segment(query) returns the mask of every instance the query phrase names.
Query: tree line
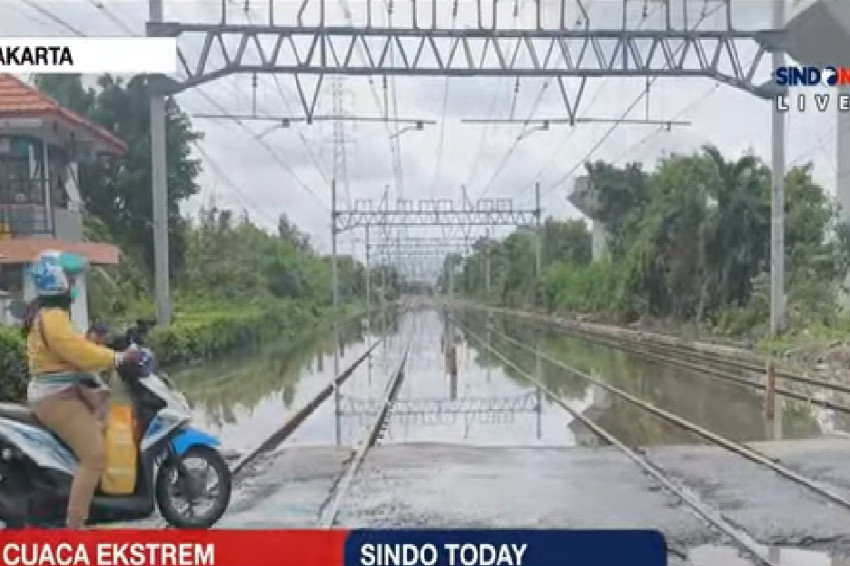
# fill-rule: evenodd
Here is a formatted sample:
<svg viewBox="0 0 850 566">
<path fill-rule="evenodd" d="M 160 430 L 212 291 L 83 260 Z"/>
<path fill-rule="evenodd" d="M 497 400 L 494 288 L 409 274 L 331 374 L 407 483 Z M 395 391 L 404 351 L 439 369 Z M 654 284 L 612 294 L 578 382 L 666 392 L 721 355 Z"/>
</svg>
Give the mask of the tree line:
<svg viewBox="0 0 850 566">
<path fill-rule="evenodd" d="M 771 169 L 754 154 L 731 159 L 712 146 L 693 154 L 668 156 L 649 171 L 636 162 L 620 167 L 602 161 L 586 164 L 588 182 L 598 191 L 598 218 L 607 233 L 607 254 L 603 260 L 592 261 L 590 230 L 584 220 L 548 220 L 539 228 L 542 241 L 542 270 L 534 278 L 534 232 L 520 230 L 501 241 L 480 240 L 470 258 L 447 257 L 442 284 L 445 290 L 451 268 L 458 272 L 453 281 L 457 291 L 479 300 L 511 306 L 531 306 L 573 313 L 603 313 L 627 322 L 645 316 L 697 322 L 733 336 L 764 329 L 769 317 L 769 291 L 771 208 Z M 812 164 L 792 168 L 785 177 L 785 258 L 788 325 L 794 328 L 835 324 L 841 319 L 840 298 L 850 262 L 849 227 L 839 224 L 836 205 L 812 176 Z"/>
<path fill-rule="evenodd" d="M 174 289 L 178 317 L 181 310 L 215 308 L 280 299 L 288 299 L 323 306 L 331 303 L 331 259 L 315 250 L 307 236 L 283 214 L 275 232 L 265 231 L 253 222 L 247 211 L 224 210 L 212 205 L 202 209 L 195 219 L 181 214 L 181 205 L 200 192 L 199 176 L 204 164 L 193 154 L 193 145 L 204 138 L 174 99 L 167 100 L 166 115 L 170 275 Z M 147 77 L 137 76 L 125 81 L 106 74 L 98 78 L 95 86 L 86 87 L 80 75 L 38 75 L 35 80 L 36 87 L 67 108 L 95 122 L 127 142 L 130 151 L 121 159 L 80 164 L 80 189 L 85 211 L 86 236 L 89 240 L 113 242 L 121 248 L 122 258 L 119 267 L 95 270 L 90 285 L 91 313 L 109 318 L 128 316 L 152 310 L 153 256 L 149 103 Z M 343 301 L 359 301 L 365 299 L 365 267 L 352 257 L 338 258 L 340 296 Z M 374 269 L 373 292 L 392 299 L 398 292 L 401 277 L 389 268 Z"/>
</svg>

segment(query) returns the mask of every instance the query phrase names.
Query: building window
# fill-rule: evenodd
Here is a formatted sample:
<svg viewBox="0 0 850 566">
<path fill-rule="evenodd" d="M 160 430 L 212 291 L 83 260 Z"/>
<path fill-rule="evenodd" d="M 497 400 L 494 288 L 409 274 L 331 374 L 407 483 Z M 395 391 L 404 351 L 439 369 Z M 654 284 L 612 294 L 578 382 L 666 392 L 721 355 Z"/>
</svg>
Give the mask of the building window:
<svg viewBox="0 0 850 566">
<path fill-rule="evenodd" d="M 20 265 L 9 264 L 7 265 L 0 265 L 0 290 L 5 291 L 14 297 L 22 297 L 24 293 L 23 284 L 23 272 L 24 266 Z"/>
</svg>

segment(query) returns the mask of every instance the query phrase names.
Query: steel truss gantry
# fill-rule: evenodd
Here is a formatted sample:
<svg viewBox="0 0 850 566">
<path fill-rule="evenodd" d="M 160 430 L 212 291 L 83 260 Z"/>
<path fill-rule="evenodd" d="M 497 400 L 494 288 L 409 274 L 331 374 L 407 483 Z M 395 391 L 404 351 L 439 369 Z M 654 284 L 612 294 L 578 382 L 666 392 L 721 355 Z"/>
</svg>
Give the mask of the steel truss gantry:
<svg viewBox="0 0 850 566">
<path fill-rule="evenodd" d="M 170 95 L 233 74 L 264 74 L 283 73 L 293 75 L 306 117 L 312 119 L 324 75 L 362 75 L 550 77 L 556 79 L 569 121 L 575 120 L 588 77 L 708 77 L 767 99 L 777 93 L 768 77 L 757 76 L 768 51 L 780 44 L 781 32 L 770 30 L 737 30 L 732 25 L 731 3 L 726 1 L 727 25 L 719 30 L 676 29 L 671 20 L 671 5 L 687 1 L 662 0 L 667 15 L 664 29 L 631 29 L 627 26 L 613 29 L 571 28 L 563 18 L 558 25 L 545 28 L 539 20 L 534 28 L 505 28 L 495 18 L 474 28 L 460 29 L 436 25 L 420 26 L 416 20 L 418 0 L 396 1 L 396 13 L 407 7 L 414 16 L 412 21 L 390 27 L 374 26 L 370 18 L 360 24 L 332 22 L 325 17 L 325 0 L 304 0 L 297 21 L 284 25 L 271 23 L 259 25 L 148 22 L 147 31 L 152 36 L 183 38 L 203 47 L 191 56 L 181 49 L 179 58 L 183 80 L 169 80 L 164 91 Z M 301 15 L 310 5 L 319 7 L 323 15 L 315 23 L 305 24 Z M 745 63 L 739 53 L 742 44 L 756 45 L 755 58 Z M 307 74 L 319 77 L 311 93 L 301 78 Z M 560 0 L 561 15 L 566 11 L 567 0 Z M 579 78 L 577 85 L 568 84 L 568 78 Z M 437 0 L 431 0 L 436 12 Z M 623 1 L 624 15 L 628 2 Z"/>
<path fill-rule="evenodd" d="M 465 202 L 459 205 L 449 200 L 399 200 L 396 206 L 392 208 L 382 204 L 376 207 L 370 199 L 357 199 L 352 209 L 332 209 L 334 232 L 341 233 L 357 227 L 379 226 L 383 228 L 422 226 L 532 226 L 540 222 L 542 212 L 539 197 L 539 187 L 537 188 L 534 208 L 518 208 L 511 199 L 482 199 L 471 205 Z"/>
<path fill-rule="evenodd" d="M 387 199 L 381 200 L 376 207 L 370 199 L 356 200 L 352 209 L 332 209 L 332 270 L 334 282 L 334 296 L 338 296 L 336 276 L 336 255 L 338 234 L 360 227 L 365 230 L 367 306 L 370 300 L 370 267 L 374 261 L 373 252 L 378 249 L 377 265 L 392 265 L 402 259 L 440 259 L 454 253 L 462 256 L 473 250 L 475 240 L 467 233 L 461 242 L 463 247 L 459 248 L 439 243 L 439 238 L 420 240 L 411 239 L 412 244 L 408 246 L 404 243 L 411 236 L 393 237 L 388 234 L 394 229 L 442 226 L 485 227 L 509 226 L 520 228 L 525 227 L 533 229 L 535 245 L 535 275 L 541 270 L 541 236 L 539 228 L 541 224 L 540 187 L 536 183 L 534 208 L 518 208 L 511 199 L 483 199 L 473 202 L 464 197 L 457 203 L 450 200 L 431 199 L 416 201 L 399 199 L 394 207 L 390 208 Z M 370 230 L 378 226 L 382 238 L 373 243 L 370 237 Z M 336 203 L 334 185 L 332 192 L 332 202 Z"/>
<path fill-rule="evenodd" d="M 479 239 L 468 237 L 447 236 L 443 237 L 437 236 L 423 236 L 404 234 L 406 235 L 398 235 L 374 242 L 366 242 L 364 239 L 356 238 L 346 241 L 353 244 L 367 244 L 369 248 L 374 250 L 389 249 L 396 247 L 406 248 L 414 248 L 455 247 L 475 247 Z"/>
<path fill-rule="evenodd" d="M 370 253 L 382 254 L 380 253 L 399 254 L 434 252 L 444 254 L 442 255 L 455 252 L 459 253 L 469 251 L 474 248 L 472 241 L 466 241 L 462 240 L 456 241 L 451 240 L 430 242 L 431 241 L 409 240 L 384 240 L 370 244 Z"/>
<path fill-rule="evenodd" d="M 404 14 L 405 20 L 375 26 L 373 15 L 377 0 L 365 0 L 365 21 L 355 22 L 346 1 L 341 0 L 345 21 L 330 21 L 327 0 L 303 0 L 296 16 L 285 22 L 276 21 L 274 0 L 268 0 L 268 22 L 245 25 L 226 22 L 228 0 L 221 0 L 220 23 L 164 22 L 163 0 L 151 0 L 147 35 L 177 37 L 183 77 L 157 77 L 150 81 L 151 107 L 152 187 L 157 318 L 164 324 L 171 319 L 168 258 L 168 218 L 164 98 L 231 74 L 292 74 L 307 119 L 313 117 L 324 75 L 358 75 L 551 77 L 557 81 L 568 120 L 575 121 L 588 77 L 707 77 L 766 99 L 777 93 L 768 76 L 759 77 L 765 53 L 772 53 L 772 68 L 784 65 L 785 0 L 775 0 L 772 29 L 738 30 L 733 25 L 732 0 L 706 0 L 725 8 L 725 25 L 717 31 L 691 28 L 687 0 L 658 0 L 666 24 L 656 29 L 639 29 L 629 22 L 629 0 L 622 0 L 622 26 L 614 29 L 593 29 L 581 0 L 577 0 L 582 28 L 567 25 L 567 0 L 545 3 L 559 15 L 557 25 L 543 25 L 542 2 L 533 2 L 535 24 L 522 29 L 499 20 L 499 0 L 477 0 L 477 26 L 460 29 L 444 27 L 437 16 L 439 0 L 398 0 L 389 4 L 391 14 Z M 383 216 L 370 212 L 334 210 L 333 231 L 374 224 L 380 219 L 397 226 L 461 224 L 529 224 L 530 213 L 459 211 L 437 212 L 384 211 Z M 771 299 L 771 329 L 781 329 L 784 316 L 784 265 L 783 180 L 785 173 L 784 118 L 775 111 L 773 121 L 773 195 Z M 746 64 L 739 54 L 741 44 L 755 45 L 755 58 Z M 183 46 L 194 36 L 201 50 L 191 55 Z M 303 78 L 309 75 L 318 78 L 310 91 Z M 309 11 L 319 14 L 313 22 L 304 21 Z"/>
<path fill-rule="evenodd" d="M 397 415 L 429 413 L 470 414 L 489 412 L 533 412 L 539 409 L 540 400 L 537 391 L 533 389 L 520 394 L 511 396 L 477 396 L 461 397 L 453 400 L 446 398 L 418 398 L 400 399 L 392 403 L 391 412 Z M 376 399 L 369 399 L 346 395 L 341 395 L 340 409 L 343 414 L 364 414 L 373 415 L 380 409 L 381 401 Z"/>
</svg>

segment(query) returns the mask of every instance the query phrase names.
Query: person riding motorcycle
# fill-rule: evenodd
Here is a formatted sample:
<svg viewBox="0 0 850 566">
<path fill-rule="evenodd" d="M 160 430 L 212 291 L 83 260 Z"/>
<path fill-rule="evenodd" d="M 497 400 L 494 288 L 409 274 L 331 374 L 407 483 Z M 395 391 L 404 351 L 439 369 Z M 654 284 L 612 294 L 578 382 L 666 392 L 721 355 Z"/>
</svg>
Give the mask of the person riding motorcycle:
<svg viewBox="0 0 850 566">
<path fill-rule="evenodd" d="M 111 370 L 122 364 L 139 362 L 140 353 L 133 349 L 117 352 L 92 342 L 74 328 L 70 316 L 71 305 L 78 295 L 74 279 L 84 271 L 87 262 L 75 254 L 56 251 L 47 251 L 40 254 L 29 270 L 37 296 L 30 320 L 25 321 L 27 359 L 31 378 L 27 393 L 28 401 L 39 421 L 71 448 L 78 460 L 70 491 L 67 512 L 67 528 L 84 529 L 94 494 L 105 468 L 106 452 L 102 422 L 97 418 L 98 399 L 104 399 L 109 386 L 97 374 Z"/>
</svg>

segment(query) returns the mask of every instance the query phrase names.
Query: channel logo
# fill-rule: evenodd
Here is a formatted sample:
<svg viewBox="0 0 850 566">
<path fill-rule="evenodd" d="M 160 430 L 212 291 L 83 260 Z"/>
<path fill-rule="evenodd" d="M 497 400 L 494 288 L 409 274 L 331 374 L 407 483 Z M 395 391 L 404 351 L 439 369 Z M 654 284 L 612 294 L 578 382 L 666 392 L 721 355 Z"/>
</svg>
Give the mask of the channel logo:
<svg viewBox="0 0 850 566">
<path fill-rule="evenodd" d="M 850 85 L 850 67 L 815 67 L 809 66 L 805 67 L 789 66 L 784 66 L 776 69 L 773 75 L 776 84 L 782 87 L 795 87 L 804 86 L 808 87 L 823 86 L 833 87 L 846 85 Z"/>
</svg>

